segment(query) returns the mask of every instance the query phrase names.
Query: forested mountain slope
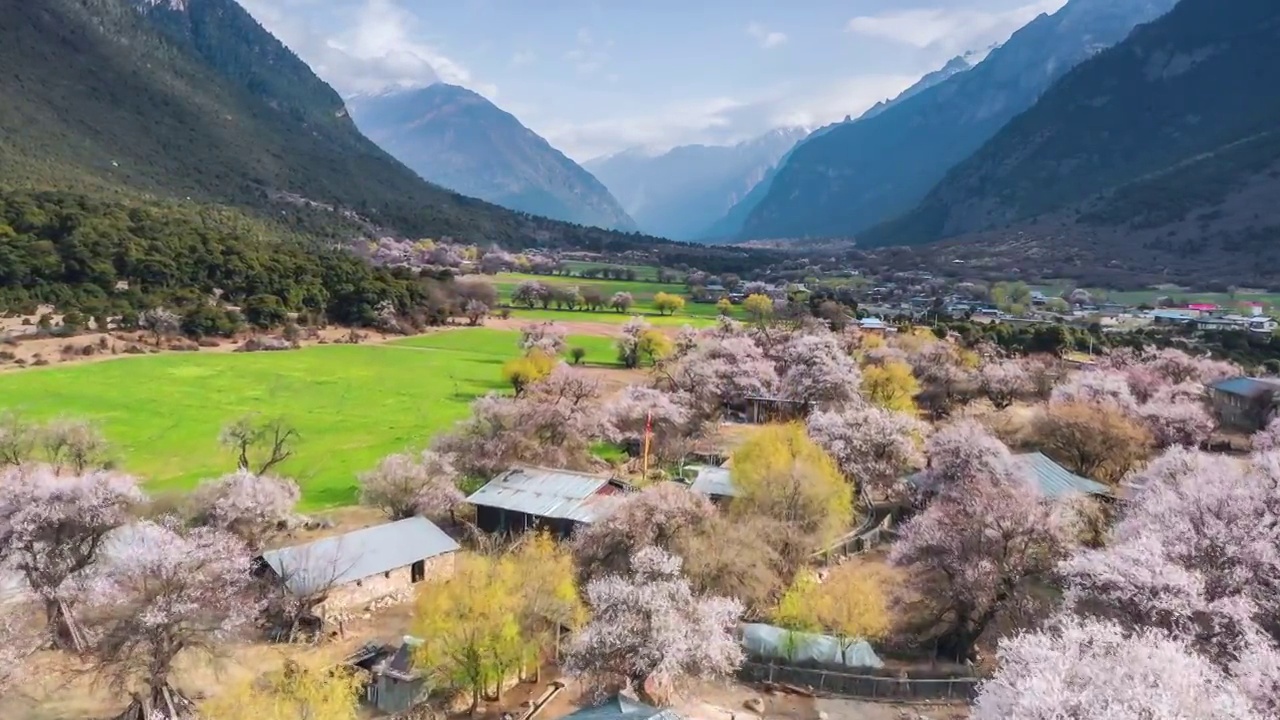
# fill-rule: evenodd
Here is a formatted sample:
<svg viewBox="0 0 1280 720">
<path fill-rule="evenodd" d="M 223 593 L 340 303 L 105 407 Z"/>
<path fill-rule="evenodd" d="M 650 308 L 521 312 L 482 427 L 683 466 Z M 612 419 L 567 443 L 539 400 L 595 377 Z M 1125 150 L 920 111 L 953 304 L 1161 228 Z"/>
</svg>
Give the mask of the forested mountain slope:
<svg viewBox="0 0 1280 720">
<path fill-rule="evenodd" d="M 867 119 L 842 125 L 828 133 L 801 144 L 778 173 L 766 197 L 755 207 L 744 225 L 743 238 L 849 237 L 913 208 L 952 167 L 969 156 L 1015 116 L 1030 107 L 1048 87 L 1075 65 L 1123 39 L 1135 25 L 1158 17 L 1174 5 L 1174 0 L 1071 0 L 1054 15 L 1042 15 L 1017 32 L 978 65 Z"/>
<path fill-rule="evenodd" d="M 309 234 L 343 238 L 370 228 L 360 217 L 392 232 L 526 247 L 533 245 L 623 249 L 653 247 L 660 240 L 559 223 L 507 210 L 430 185 L 358 132 L 338 95 L 232 0 L 0 0 L 0 185 L 142 198 L 154 197 L 224 204 L 289 224 Z"/>
<path fill-rule="evenodd" d="M 1127 41 L 1076 68 L 974 155 L 951 171 L 915 211 L 860 238 L 866 245 L 925 242 L 968 232 L 995 229 L 1064 209 L 1088 226 L 1128 226 L 1132 231 L 1152 230 L 1187 220 L 1194 213 L 1204 217 L 1204 227 L 1262 230 L 1280 222 L 1280 210 L 1275 202 L 1240 203 L 1241 196 L 1280 176 L 1280 46 L 1280 4 L 1270 0 L 1185 0 L 1166 16 L 1137 30 Z M 1179 245 L 1196 239 L 1185 235 L 1166 239 Z"/>
</svg>

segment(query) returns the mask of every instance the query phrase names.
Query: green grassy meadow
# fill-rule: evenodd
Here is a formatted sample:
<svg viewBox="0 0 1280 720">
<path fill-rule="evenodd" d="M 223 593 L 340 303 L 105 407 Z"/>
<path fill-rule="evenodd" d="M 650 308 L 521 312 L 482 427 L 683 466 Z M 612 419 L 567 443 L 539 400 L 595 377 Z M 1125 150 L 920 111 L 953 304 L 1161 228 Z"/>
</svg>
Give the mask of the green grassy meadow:
<svg viewBox="0 0 1280 720">
<path fill-rule="evenodd" d="M 303 488 L 303 510 L 351 504 L 356 500 L 356 476 L 389 454 L 425 447 L 433 435 L 467 416 L 470 401 L 486 392 L 508 390 L 500 375 L 502 363 L 518 354 L 518 332 L 468 327 L 380 344 L 312 346 L 298 351 L 254 353 L 177 353 L 114 359 L 108 361 L 30 369 L 0 374 L 0 410 L 16 410 L 36 420 L 60 416 L 81 417 L 97 422 L 111 444 L 119 467 L 142 478 L 152 492 L 179 491 L 234 469 L 234 459 L 216 442 L 221 428 L 246 413 L 285 417 L 301 434 L 295 456 L 277 468 L 280 474 L 295 478 Z M 586 363 L 606 366 L 617 364 L 612 337 L 570 336 L 568 345 L 586 348 Z"/>
<path fill-rule="evenodd" d="M 523 281 L 532 280 L 555 286 L 576 286 L 581 289 L 595 288 L 607 299 L 617 292 L 630 292 L 635 302 L 631 313 L 645 315 L 647 320 L 656 324 L 667 324 L 667 320 L 659 316 L 652 303 L 654 295 L 660 291 L 685 297 L 687 305 L 675 316 L 677 320 L 674 324 L 680 325 L 679 318 L 715 318 L 718 312 L 714 303 L 695 303 L 689 298 L 683 285 L 670 283 L 663 284 L 649 281 L 599 280 L 574 277 L 540 275 L 517 273 L 500 273 L 491 280 L 503 303 L 511 303 L 511 292 Z M 586 320 L 608 322 L 625 322 L 627 315 L 608 310 L 600 312 L 529 309 L 512 307 L 522 313 L 556 313 L 544 319 L 571 319 L 576 317 Z M 739 308 L 734 308 L 735 317 L 741 315 Z"/>
<path fill-rule="evenodd" d="M 1126 291 L 1085 288 L 1096 297 L 1108 301 L 1136 305 L 1144 303 L 1154 304 L 1159 297 L 1169 297 L 1178 304 L 1201 303 L 1218 305 L 1222 307 L 1241 307 L 1248 303 L 1263 303 L 1271 313 L 1280 308 L 1280 294 L 1274 293 L 1241 291 L 1234 294 L 1207 292 L 1194 292 L 1175 289 L 1161 289 L 1151 288 L 1142 290 Z M 1058 295 L 1074 286 L 1067 283 L 1050 282 L 1042 285 L 1031 285 L 1031 289 L 1041 291 L 1048 295 Z"/>
</svg>

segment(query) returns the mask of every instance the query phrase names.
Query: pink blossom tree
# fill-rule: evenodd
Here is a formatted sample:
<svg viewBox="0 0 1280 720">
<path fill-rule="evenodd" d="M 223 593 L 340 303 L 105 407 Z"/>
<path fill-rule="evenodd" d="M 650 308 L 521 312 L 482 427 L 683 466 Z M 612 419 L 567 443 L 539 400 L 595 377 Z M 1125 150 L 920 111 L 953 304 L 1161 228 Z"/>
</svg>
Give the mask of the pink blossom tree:
<svg viewBox="0 0 1280 720">
<path fill-rule="evenodd" d="M 955 405 L 975 387 L 977 382 L 976 374 L 963 363 L 958 350 L 949 342 L 940 341 L 931 343 L 907 355 L 914 375 L 921 385 L 922 391 L 919 398 L 935 417 L 944 417 L 950 414 Z"/>
<path fill-rule="evenodd" d="M 701 432 L 689 408 L 690 399 L 682 393 L 668 393 L 657 389 L 631 385 L 624 389 L 607 404 L 605 434 L 611 441 L 626 443 L 643 443 L 647 425 L 651 430 L 651 452 L 660 459 L 676 460 L 684 454 L 693 438 Z"/>
<path fill-rule="evenodd" d="M 1216 360 L 1207 355 L 1195 356 L 1174 348 L 1164 348 L 1151 353 L 1147 362 L 1155 372 L 1164 377 L 1169 384 L 1190 383 L 1206 385 L 1219 380 L 1240 375 L 1242 371 L 1240 367 L 1228 361 Z"/>
<path fill-rule="evenodd" d="M 972 708 L 972 720 L 1060 720 L 1066 718 L 1105 718 L 1119 720 L 1191 719 L 1202 720 L 1261 720 L 1272 715 L 1259 713 L 1238 683 L 1175 638 L 1153 629 L 1129 633 L 1117 624 L 1066 616 L 1057 619 L 1046 629 L 1002 640 L 998 651 L 999 671 L 982 685 Z"/>
<path fill-rule="evenodd" d="M 550 357 L 559 357 L 564 351 L 566 347 L 566 335 L 564 329 L 553 322 L 545 322 L 528 324 L 521 328 L 520 349 L 525 352 L 540 351 Z"/>
<path fill-rule="evenodd" d="M 90 649 L 96 671 L 117 691 L 131 695 L 133 703 L 118 717 L 122 720 L 175 720 L 194 716 L 194 704 L 170 685 L 175 662 L 182 653 L 214 654 L 222 644 L 250 626 L 260 610 L 252 595 L 251 553 L 235 535 L 211 528 L 183 529 L 142 521 L 113 537 L 114 546 L 97 569 L 85 595 L 94 638 Z"/>
<path fill-rule="evenodd" d="M 844 352 L 835 335 L 827 330 L 817 333 L 798 334 L 791 338 L 781 350 L 779 367 L 781 395 L 789 399 L 809 403 L 828 408 L 837 408 L 860 401 L 861 370 L 851 356 Z"/>
<path fill-rule="evenodd" d="M 760 347 L 748 337 L 737 335 L 724 337 L 713 337 L 701 343 L 695 351 L 662 369 L 662 382 L 669 390 L 685 393 L 692 401 L 692 409 L 706 418 L 714 417 L 728 404 L 742 402 L 746 397 L 771 394 L 779 382 L 773 363 L 766 357 Z"/>
<path fill-rule="evenodd" d="M 548 377 L 529 385 L 521 395 L 515 398 L 496 395 L 485 396 L 472 403 L 472 415 L 435 441 L 434 450 L 452 456 L 454 466 L 463 474 L 477 477 L 490 476 L 519 463 L 568 468 L 585 468 L 590 464 L 590 444 L 603 434 L 600 382 L 561 363 Z"/>
<path fill-rule="evenodd" d="M 1216 428 L 1216 424 L 1201 400 L 1167 399 L 1159 397 L 1140 406 L 1137 413 L 1151 433 L 1157 447 L 1164 448 L 1175 446 L 1197 447 L 1207 442 Z"/>
<path fill-rule="evenodd" d="M 1051 402 L 1058 403 L 1079 403 L 1110 404 L 1129 414 L 1136 413 L 1138 403 L 1131 390 L 1128 379 L 1123 372 L 1102 369 L 1078 371 L 1069 376 L 1052 391 Z"/>
<path fill-rule="evenodd" d="M 807 420 L 807 430 L 811 438 L 836 461 L 844 475 L 860 487 L 884 492 L 897 480 L 912 469 L 924 463 L 920 446 L 927 428 L 924 424 L 905 414 L 891 411 L 869 404 L 861 404 L 836 412 L 815 412 Z"/>
<path fill-rule="evenodd" d="M 679 553 L 677 545 L 682 536 L 697 532 L 708 523 L 715 514 L 715 508 L 707 498 L 674 483 L 660 483 L 628 497 L 605 519 L 584 527 L 575 534 L 572 543 L 575 556 L 584 574 L 591 577 L 628 572 L 631 558 L 643 548 L 654 547 L 668 552 Z"/>
<path fill-rule="evenodd" d="M 743 661 L 743 653 L 732 633 L 743 611 L 740 602 L 720 597 L 695 595 L 686 579 L 681 576 L 681 559 L 655 548 L 643 548 L 631 558 L 629 575 L 613 575 L 590 581 L 584 592 L 593 617 L 576 636 L 567 655 L 566 671 L 598 689 L 627 686 L 646 691 L 652 698 L 654 689 L 668 691 L 685 679 L 719 677 L 733 672 Z"/>
<path fill-rule="evenodd" d="M 300 489 L 294 480 L 267 475 L 258 475 L 246 470 L 238 470 L 218 479 L 202 483 L 194 492 L 193 503 L 197 508 L 196 521 L 228 531 L 240 537 L 254 550 L 261 549 L 267 541 L 294 517 L 294 509 L 300 499 Z"/>
<path fill-rule="evenodd" d="M 512 292 L 511 299 L 512 303 L 524 304 L 529 309 L 543 302 L 544 298 L 549 301 L 551 295 L 548 287 L 540 281 L 532 280 L 525 280 L 520 282 Z"/>
<path fill-rule="evenodd" d="M 1173 447 L 1127 483 L 1129 499 L 1106 547 L 1079 551 L 1058 568 L 1066 583 L 1068 604 L 1079 612 L 1103 613 L 1131 627 L 1152 626 L 1190 638 L 1210 656 L 1221 658 L 1236 654 L 1248 636 L 1262 630 L 1275 634 L 1280 616 L 1280 527 L 1273 521 L 1280 513 L 1280 454 L 1265 453 L 1242 463 L 1228 457 Z"/>
<path fill-rule="evenodd" d="M 14 568 L 44 604 L 50 634 L 55 645 L 67 649 L 82 650 L 85 642 L 83 627 L 76 618 L 73 608 L 78 597 L 76 582 L 97 563 L 104 537 L 129 520 L 130 510 L 144 499 L 133 478 L 115 473 L 96 471 L 81 475 L 58 475 L 45 466 L 28 466 L 0 473 L 0 564 Z"/>
<path fill-rule="evenodd" d="M 28 659 L 38 648 L 42 639 L 37 631 L 10 609 L 0 615 L 0 697 L 4 696 L 8 691 L 22 679 Z"/>
<path fill-rule="evenodd" d="M 918 481 L 917 490 L 926 496 L 942 496 L 962 493 L 967 484 L 978 481 L 1017 483 L 1012 455 L 1004 444 L 976 421 L 965 420 L 942 427 L 925 442 L 926 467 Z"/>
<path fill-rule="evenodd" d="M 1257 452 L 1265 452 L 1280 449 L 1280 416 L 1270 420 L 1266 426 L 1252 436 L 1252 447 Z"/>
<path fill-rule="evenodd" d="M 391 521 L 400 520 L 419 515 L 435 519 L 448 515 L 465 499 L 457 485 L 459 475 L 449 456 L 430 450 L 417 454 L 396 454 L 384 458 L 375 469 L 359 476 L 361 504 L 381 510 Z"/>
<path fill-rule="evenodd" d="M 1030 393 L 1033 388 L 1030 376 L 1020 362 L 1009 360 L 986 362 L 979 370 L 978 375 L 979 387 L 997 409 L 1006 408 L 1019 398 Z"/>
</svg>

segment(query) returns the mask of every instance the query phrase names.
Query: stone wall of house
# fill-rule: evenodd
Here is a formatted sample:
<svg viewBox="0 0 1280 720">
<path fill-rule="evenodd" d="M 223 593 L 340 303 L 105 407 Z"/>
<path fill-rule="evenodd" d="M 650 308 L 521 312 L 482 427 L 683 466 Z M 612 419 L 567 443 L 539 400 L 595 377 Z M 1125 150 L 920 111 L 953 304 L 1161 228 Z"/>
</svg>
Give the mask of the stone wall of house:
<svg viewBox="0 0 1280 720">
<path fill-rule="evenodd" d="M 336 588 L 331 591 L 327 600 L 316 610 L 323 617 L 346 610 L 354 610 L 375 600 L 389 596 L 411 592 L 415 585 L 412 581 L 412 566 L 404 566 L 385 573 L 372 576 Z M 446 553 L 425 561 L 424 581 L 451 576 L 454 569 L 455 553 Z"/>
</svg>

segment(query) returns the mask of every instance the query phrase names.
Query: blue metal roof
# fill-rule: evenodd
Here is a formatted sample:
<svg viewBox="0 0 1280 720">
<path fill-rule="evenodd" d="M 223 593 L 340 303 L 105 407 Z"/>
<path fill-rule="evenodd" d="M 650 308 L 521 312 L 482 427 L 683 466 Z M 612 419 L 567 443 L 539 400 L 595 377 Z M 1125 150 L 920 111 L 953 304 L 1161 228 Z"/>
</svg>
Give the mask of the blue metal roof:
<svg viewBox="0 0 1280 720">
<path fill-rule="evenodd" d="M 731 471 L 727 468 L 715 466 L 698 466 L 697 473 L 690 489 L 694 492 L 710 496 L 737 497 L 737 492 L 731 478 Z"/>
<path fill-rule="evenodd" d="M 1071 472 L 1040 452 L 1013 455 L 1015 465 L 1022 471 L 1023 478 L 1036 488 L 1041 495 L 1051 498 L 1059 498 L 1077 494 L 1110 495 L 1111 491 L 1107 486 Z M 918 485 L 923 478 L 923 471 L 908 475 L 903 481 L 912 485 Z"/>
<path fill-rule="evenodd" d="M 589 523 L 608 515 L 621 500 L 621 496 L 599 494 L 611 482 L 608 477 L 557 469 L 519 467 L 504 472 L 495 477 L 468 498 L 469 503 L 523 513 L 537 517 L 569 520 Z"/>
<path fill-rule="evenodd" d="M 290 590 L 301 595 L 330 586 L 345 584 L 410 565 L 415 562 L 458 550 L 459 545 L 432 522 L 421 516 L 363 529 L 301 545 L 263 552 L 262 559 L 283 579 Z"/>
<path fill-rule="evenodd" d="M 562 718 L 562 720 L 681 720 L 681 716 L 670 710 L 662 710 L 620 695 L 615 695 L 604 702 L 594 706 L 583 708 Z"/>
<path fill-rule="evenodd" d="M 1209 385 L 1213 390 L 1246 397 L 1252 397 L 1274 393 L 1280 390 L 1280 380 L 1269 378 L 1235 377 L 1215 382 Z"/>
</svg>

